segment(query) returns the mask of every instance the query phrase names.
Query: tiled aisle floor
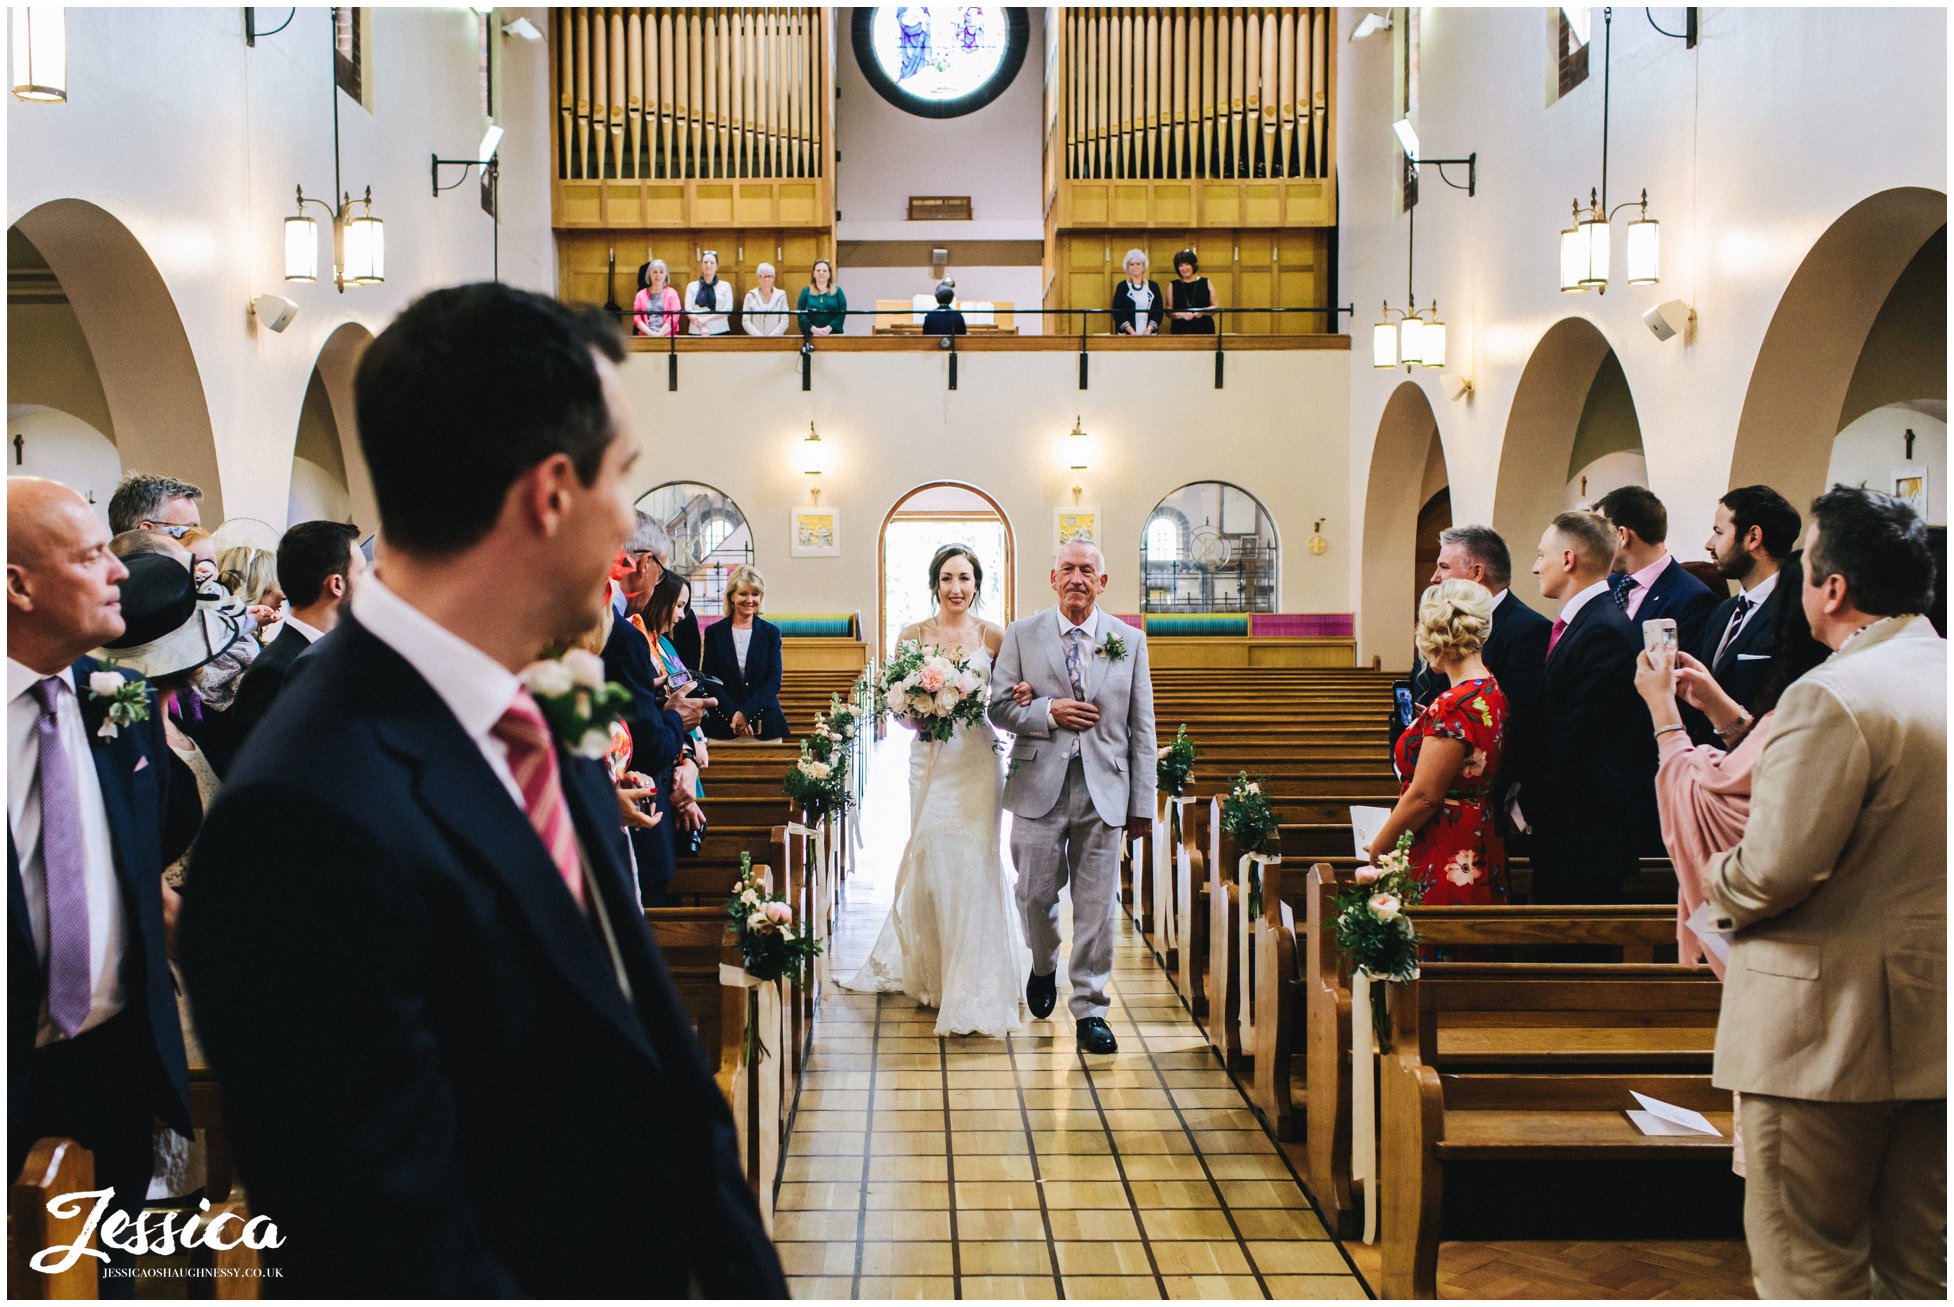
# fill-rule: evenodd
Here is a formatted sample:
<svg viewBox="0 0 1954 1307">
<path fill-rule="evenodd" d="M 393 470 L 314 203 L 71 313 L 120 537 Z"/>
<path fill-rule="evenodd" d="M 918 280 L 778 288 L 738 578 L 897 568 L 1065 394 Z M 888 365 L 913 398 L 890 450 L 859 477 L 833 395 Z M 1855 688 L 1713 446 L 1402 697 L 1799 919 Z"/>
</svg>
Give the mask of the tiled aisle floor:
<svg viewBox="0 0 1954 1307">
<path fill-rule="evenodd" d="M 1065 1014 L 1063 961 L 1058 1012 L 1008 1040 L 934 1037 L 934 1014 L 905 998 L 827 989 L 787 1151 L 775 1234 L 796 1298 L 1364 1298 L 1362 1285 L 1139 938 L 1123 917 L 1110 1022 L 1122 1046 L 1117 1055 L 1082 1057 Z M 878 750 L 864 814 L 861 871 L 851 878 L 831 960 L 834 974 L 849 975 L 867 954 L 884 917 L 906 831 L 906 748 L 893 738 Z"/>
</svg>

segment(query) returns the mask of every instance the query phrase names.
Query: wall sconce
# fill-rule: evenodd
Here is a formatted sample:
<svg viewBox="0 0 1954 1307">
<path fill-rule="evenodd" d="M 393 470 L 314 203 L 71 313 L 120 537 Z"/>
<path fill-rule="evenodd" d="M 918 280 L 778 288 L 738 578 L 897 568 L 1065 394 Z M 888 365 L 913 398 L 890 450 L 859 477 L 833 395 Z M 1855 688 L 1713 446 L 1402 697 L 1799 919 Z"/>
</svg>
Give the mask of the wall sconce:
<svg viewBox="0 0 1954 1307">
<path fill-rule="evenodd" d="M 499 145 L 505 130 L 498 124 L 491 124 L 480 142 L 476 156 L 471 159 L 445 159 L 431 152 L 431 185 L 433 197 L 438 198 L 444 191 L 454 189 L 467 180 L 471 169 L 478 167 L 482 170 L 485 207 L 491 215 L 493 228 L 492 247 L 492 279 L 499 283 Z M 443 186 L 440 181 L 440 169 L 445 166 L 458 166 L 463 170 L 456 182 Z M 612 267 L 614 275 L 614 249 Z"/>
<path fill-rule="evenodd" d="M 284 219 L 285 281 L 310 283 L 318 277 L 318 221 L 305 213 L 306 204 L 318 205 L 331 215 L 334 236 L 333 277 L 336 288 L 342 292 L 349 285 L 381 284 L 385 278 L 384 222 L 371 214 L 371 187 L 367 188 L 361 201 L 355 202 L 345 193 L 337 210 L 323 200 L 305 196 L 302 186 L 296 188 L 298 212 Z M 363 206 L 357 217 L 351 206 L 356 202 Z"/>
<path fill-rule="evenodd" d="M 817 506 L 821 487 L 819 479 L 829 468 L 828 451 L 818 434 L 814 422 L 810 420 L 808 435 L 800 442 L 797 461 L 798 470 L 809 478 L 810 502 Z"/>
<path fill-rule="evenodd" d="M 1083 429 L 1081 417 L 1075 415 L 1075 426 L 1064 441 L 1068 467 L 1075 475 L 1075 483 L 1072 487 L 1075 507 L 1080 501 L 1082 488 L 1076 475 L 1089 469 L 1093 453 L 1092 439 Z"/>
<path fill-rule="evenodd" d="M 17 6 L 12 9 L 12 92 L 18 99 L 35 102 L 65 102 L 67 98 L 65 66 L 65 16 L 63 6 Z"/>
</svg>

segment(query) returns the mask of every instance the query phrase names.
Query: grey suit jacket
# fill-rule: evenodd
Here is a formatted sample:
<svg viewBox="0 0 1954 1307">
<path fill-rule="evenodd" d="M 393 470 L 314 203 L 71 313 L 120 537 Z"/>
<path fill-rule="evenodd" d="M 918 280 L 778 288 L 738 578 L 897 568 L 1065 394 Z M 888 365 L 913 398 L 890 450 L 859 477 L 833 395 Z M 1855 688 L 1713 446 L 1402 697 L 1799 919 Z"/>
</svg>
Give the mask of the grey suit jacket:
<svg viewBox="0 0 1954 1307">
<path fill-rule="evenodd" d="M 1706 864 L 1704 891 L 1714 924 L 1735 932 L 1725 983 L 1715 1054 L 1714 1084 L 1743 1092 L 1835 1103 L 1935 1099 L 1946 1097 L 1946 892 L 1947 888 L 1946 645 L 1924 617 L 1914 616 L 1869 629 L 1786 691 L 1772 719 L 1771 734 L 1754 769 L 1749 820 L 1742 841 Z"/>
<path fill-rule="evenodd" d="M 1145 634 L 1100 610 L 1099 644 L 1114 634 L 1125 644 L 1126 655 L 1115 662 L 1094 651 L 1086 679 L 1089 701 L 1100 711 L 1097 723 L 1083 734 L 1054 726 L 1049 713 L 1052 699 L 1073 697 L 1056 610 L 1048 610 L 1010 624 L 994 664 L 988 718 L 994 725 L 1015 735 L 1004 793 L 1004 806 L 1019 817 L 1038 818 L 1050 812 L 1060 799 L 1073 740 L 1082 740 L 1087 785 L 1101 821 L 1123 827 L 1129 819 L 1154 817 L 1156 778 L 1154 713 Z M 1031 683 L 1036 698 L 1020 709 L 1009 693 L 1020 680 Z"/>
</svg>

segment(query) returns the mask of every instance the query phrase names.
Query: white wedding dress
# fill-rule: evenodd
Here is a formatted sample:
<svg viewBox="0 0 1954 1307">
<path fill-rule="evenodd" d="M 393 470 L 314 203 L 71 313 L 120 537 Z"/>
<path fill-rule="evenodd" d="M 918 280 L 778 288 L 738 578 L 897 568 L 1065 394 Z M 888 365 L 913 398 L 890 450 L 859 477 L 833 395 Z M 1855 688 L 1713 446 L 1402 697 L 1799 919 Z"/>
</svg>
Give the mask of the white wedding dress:
<svg viewBox="0 0 1954 1307">
<path fill-rule="evenodd" d="M 1002 764 L 988 723 L 963 727 L 947 742 L 915 738 L 910 755 L 911 833 L 899 864 L 894 903 L 867 962 L 842 985 L 855 991 L 904 993 L 939 1011 L 934 1033 L 1001 1036 L 1023 1028 L 1022 993 L 1029 966 L 1012 878 L 1001 852 Z M 992 666 L 987 651 L 970 660 L 980 675 L 988 678 Z"/>
</svg>

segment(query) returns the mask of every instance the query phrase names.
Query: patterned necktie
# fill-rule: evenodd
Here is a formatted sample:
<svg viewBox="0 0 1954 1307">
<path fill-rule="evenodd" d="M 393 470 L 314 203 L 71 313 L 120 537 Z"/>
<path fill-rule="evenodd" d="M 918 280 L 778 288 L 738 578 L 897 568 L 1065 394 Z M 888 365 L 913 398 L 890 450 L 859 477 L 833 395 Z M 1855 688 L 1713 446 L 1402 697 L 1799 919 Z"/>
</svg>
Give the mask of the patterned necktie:
<svg viewBox="0 0 1954 1307">
<path fill-rule="evenodd" d="M 1720 661 L 1729 644 L 1736 636 L 1740 630 L 1750 609 L 1753 605 L 1746 595 L 1740 594 L 1737 599 L 1732 618 L 1713 656 L 1712 663 Z"/>
<path fill-rule="evenodd" d="M 527 690 L 523 689 L 490 732 L 506 746 L 508 764 L 521 793 L 524 810 L 578 907 L 585 907 L 582 868 L 572 823 L 566 805 L 550 731 L 542 712 Z"/>
<path fill-rule="evenodd" d="M 41 810 L 41 847 L 45 881 L 48 939 L 48 1008 L 50 1018 L 66 1038 L 76 1036 L 90 1011 L 92 996 L 90 932 L 81 813 L 74 772 L 60 732 L 57 713 L 65 683 L 55 676 L 39 680 L 33 688 L 43 711 L 37 721 Z"/>
<path fill-rule="evenodd" d="M 1074 697 L 1082 701 L 1086 699 L 1086 694 L 1083 684 L 1083 656 L 1081 644 L 1082 633 L 1077 627 L 1069 632 L 1065 658 L 1069 678 Z"/>
<path fill-rule="evenodd" d="M 1550 632 L 1550 639 L 1547 648 L 1547 654 L 1550 658 L 1558 642 L 1564 633 L 1568 624 L 1564 619 L 1556 618 Z"/>
<path fill-rule="evenodd" d="M 1626 610 L 1637 583 L 1631 574 L 1619 574 L 1611 577 L 1609 582 L 1611 595 L 1619 608 Z"/>
</svg>

